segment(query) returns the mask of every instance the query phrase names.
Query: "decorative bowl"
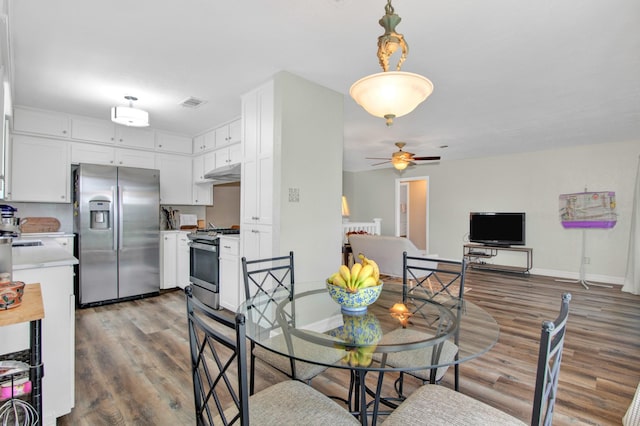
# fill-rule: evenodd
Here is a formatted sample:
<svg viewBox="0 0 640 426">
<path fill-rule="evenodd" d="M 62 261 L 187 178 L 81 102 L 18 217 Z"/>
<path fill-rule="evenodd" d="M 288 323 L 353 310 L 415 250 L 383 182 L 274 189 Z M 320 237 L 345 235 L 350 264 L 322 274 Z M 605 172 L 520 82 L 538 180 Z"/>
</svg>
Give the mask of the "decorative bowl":
<svg viewBox="0 0 640 426">
<path fill-rule="evenodd" d="M 20 281 L 16 281 L 12 282 L 8 282 L 0 283 L 0 310 L 5 310 L 17 307 L 21 305 L 24 292 L 25 283 Z"/>
<path fill-rule="evenodd" d="M 329 293 L 335 302 L 339 304 L 342 308 L 342 312 L 348 314 L 361 313 L 366 312 L 368 306 L 377 300 L 381 292 L 383 285 L 381 281 L 378 286 L 361 288 L 355 292 L 349 292 L 346 288 L 327 283 L 327 288 Z"/>
</svg>

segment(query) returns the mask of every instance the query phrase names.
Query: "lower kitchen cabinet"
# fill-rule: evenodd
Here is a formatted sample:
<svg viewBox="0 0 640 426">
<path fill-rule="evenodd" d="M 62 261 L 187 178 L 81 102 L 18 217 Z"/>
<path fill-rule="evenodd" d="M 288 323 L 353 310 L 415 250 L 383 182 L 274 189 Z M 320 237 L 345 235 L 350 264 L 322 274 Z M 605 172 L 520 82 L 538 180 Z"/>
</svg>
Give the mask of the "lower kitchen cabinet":
<svg viewBox="0 0 640 426">
<path fill-rule="evenodd" d="M 168 289 L 177 287 L 184 288 L 189 284 L 189 251 L 187 231 L 161 231 L 161 272 L 161 289 Z"/>
<path fill-rule="evenodd" d="M 74 406 L 75 386 L 75 299 L 73 287 L 73 265 L 17 270 L 13 271 L 13 279 L 27 283 L 40 283 L 45 314 L 42 323 L 42 357 L 44 368 L 44 375 L 42 381 L 43 409 L 42 425 L 56 425 L 56 418 L 69 413 Z M 2 353 L 11 353 L 29 348 L 29 324 L 18 324 L 0 328 L 0 342 L 2 342 Z"/>
<path fill-rule="evenodd" d="M 219 274 L 220 306 L 233 312 L 237 311 L 238 307 L 245 299 L 243 278 L 242 278 L 239 254 L 239 237 L 221 237 L 219 249 Z"/>
</svg>

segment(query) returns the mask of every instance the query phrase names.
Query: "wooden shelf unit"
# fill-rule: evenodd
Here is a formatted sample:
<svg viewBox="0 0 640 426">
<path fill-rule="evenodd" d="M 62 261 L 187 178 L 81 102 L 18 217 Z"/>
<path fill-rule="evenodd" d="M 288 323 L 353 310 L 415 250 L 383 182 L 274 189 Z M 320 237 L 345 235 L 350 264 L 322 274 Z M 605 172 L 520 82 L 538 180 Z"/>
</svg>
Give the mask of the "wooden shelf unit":
<svg viewBox="0 0 640 426">
<path fill-rule="evenodd" d="M 470 243 L 463 246 L 463 255 L 467 260 L 470 267 L 478 269 L 520 273 L 526 274 L 532 269 L 533 263 L 533 254 L 531 248 L 516 246 L 490 246 Z M 526 266 L 518 266 L 484 263 L 481 259 L 489 259 L 497 256 L 502 251 L 524 253 L 526 257 Z"/>
</svg>

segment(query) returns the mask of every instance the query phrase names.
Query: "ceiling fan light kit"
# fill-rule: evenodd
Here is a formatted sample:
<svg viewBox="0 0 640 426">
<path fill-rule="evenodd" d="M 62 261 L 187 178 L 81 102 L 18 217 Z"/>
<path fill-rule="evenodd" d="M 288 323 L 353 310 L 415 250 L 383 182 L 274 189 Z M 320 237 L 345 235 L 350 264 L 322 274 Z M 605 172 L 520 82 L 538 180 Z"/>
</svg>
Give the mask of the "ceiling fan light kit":
<svg viewBox="0 0 640 426">
<path fill-rule="evenodd" d="M 383 72 L 367 76 L 354 83 L 350 89 L 350 94 L 355 101 L 373 116 L 385 118 L 387 126 L 392 125 L 394 118 L 403 116 L 411 112 L 433 92 L 433 83 L 428 79 L 418 74 L 400 71 L 402 64 L 406 59 L 408 52 L 408 46 L 403 35 L 396 32 L 395 27 L 400 23 L 401 19 L 394 11 L 390 0 L 386 0 L 385 15 L 379 20 L 379 24 L 384 27 L 385 33 L 378 38 L 378 50 L 377 55 Z M 399 47 L 402 53 L 395 71 L 389 71 L 389 58 Z"/>
<path fill-rule="evenodd" d="M 149 126 L 149 117 L 148 112 L 133 107 L 133 101 L 137 101 L 137 98 L 133 96 L 125 96 L 125 99 L 129 101 L 129 106 L 124 106 L 112 107 L 111 112 L 111 120 L 116 123 L 119 124 L 132 127 L 145 127 Z"/>
</svg>

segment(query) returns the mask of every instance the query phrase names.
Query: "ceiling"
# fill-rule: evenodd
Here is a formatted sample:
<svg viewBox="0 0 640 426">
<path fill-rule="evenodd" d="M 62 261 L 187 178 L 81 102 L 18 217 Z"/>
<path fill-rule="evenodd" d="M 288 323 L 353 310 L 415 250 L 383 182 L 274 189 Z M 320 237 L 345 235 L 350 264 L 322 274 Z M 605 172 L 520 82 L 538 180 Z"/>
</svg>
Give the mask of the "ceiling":
<svg viewBox="0 0 640 426">
<path fill-rule="evenodd" d="M 377 38 L 383 31 L 377 22 L 384 13 L 385 0 L 251 0 L 222 2 L 213 0 L 121 0 L 99 1 L 73 0 L 6 0 L 9 18 L 14 104 L 108 119 L 111 106 L 125 104 L 124 95 L 138 96 L 137 106 L 149 112 L 152 127 L 193 135 L 240 116 L 240 96 L 282 69 L 344 94 L 345 138 L 344 170 L 369 170 L 374 162 L 364 157 L 387 157 L 395 150 L 394 141 L 407 141 L 406 149 L 420 156 L 441 155 L 442 161 L 594 143 L 640 141 L 640 2 L 636 0 L 547 0 L 535 1 L 493 0 L 393 0 L 393 7 L 402 20 L 396 29 L 405 36 L 411 50 L 402 70 L 426 75 L 435 85 L 434 93 L 411 114 L 397 119 L 389 129 L 382 119 L 370 116 L 348 96 L 350 85 L 363 76 L 381 71 L 376 58 Z M 194 110 L 178 104 L 192 95 L 208 102 Z"/>
</svg>

